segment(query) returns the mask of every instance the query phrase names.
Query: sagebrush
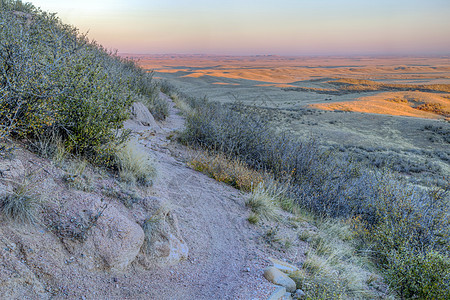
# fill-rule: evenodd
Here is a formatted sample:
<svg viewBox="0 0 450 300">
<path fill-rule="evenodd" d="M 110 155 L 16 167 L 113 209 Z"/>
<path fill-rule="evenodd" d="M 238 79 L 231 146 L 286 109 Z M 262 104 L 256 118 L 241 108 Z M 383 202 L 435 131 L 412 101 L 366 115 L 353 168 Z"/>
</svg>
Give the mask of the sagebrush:
<svg viewBox="0 0 450 300">
<path fill-rule="evenodd" d="M 123 121 L 128 118 L 130 105 L 136 100 L 143 98 L 148 99 L 160 119 L 164 117 L 154 99 L 155 88 L 151 81 L 151 75 L 138 67 L 133 61 L 122 58 L 81 34 L 76 28 L 62 23 L 54 14 L 44 12 L 30 4 L 24 4 L 20 1 L 1 0 L 0 8 L 0 140 L 13 136 L 24 137 L 32 141 L 38 140 L 48 132 L 54 132 L 61 138 L 69 152 L 86 157 L 92 162 L 107 165 L 111 163 L 116 146 L 125 140 L 128 132 L 120 131 Z"/>
<path fill-rule="evenodd" d="M 418 187 L 407 183 L 390 170 L 374 168 L 360 163 L 347 156 L 337 155 L 331 151 L 320 148 L 314 140 L 302 141 L 288 133 L 275 131 L 271 125 L 250 108 L 239 103 L 225 105 L 187 96 L 184 101 L 190 108 L 187 114 L 186 129 L 180 139 L 187 144 L 202 147 L 209 151 L 223 153 L 228 156 L 237 158 L 255 170 L 271 173 L 277 181 L 289 183 L 287 194 L 303 208 L 323 217 L 343 218 L 352 220 L 355 232 L 360 235 L 363 249 L 371 248 L 375 262 L 384 269 L 388 279 L 401 297 L 424 297 L 438 298 L 448 294 L 450 283 L 449 276 L 444 272 L 437 285 L 429 285 L 434 280 L 431 272 L 419 271 L 426 266 L 428 270 L 441 270 L 450 257 L 449 214 L 449 185 L 443 185 L 438 189 Z M 410 262 L 408 275 L 403 271 L 407 257 L 416 257 Z"/>
</svg>

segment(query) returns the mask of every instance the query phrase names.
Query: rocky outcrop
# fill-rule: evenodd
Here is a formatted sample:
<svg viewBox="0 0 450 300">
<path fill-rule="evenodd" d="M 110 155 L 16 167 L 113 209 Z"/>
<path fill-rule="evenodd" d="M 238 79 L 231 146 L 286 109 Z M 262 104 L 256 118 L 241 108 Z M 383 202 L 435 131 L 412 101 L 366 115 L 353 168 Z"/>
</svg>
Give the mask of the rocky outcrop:
<svg viewBox="0 0 450 300">
<path fill-rule="evenodd" d="M 129 264 L 135 260 L 141 248 L 144 241 L 144 233 L 142 229 L 139 225 L 120 213 L 115 207 L 109 206 L 103 213 L 101 218 L 98 219 L 98 222 L 92 230 L 92 239 L 96 250 L 99 256 L 103 258 L 107 265 L 112 270 L 125 270 Z"/>
<path fill-rule="evenodd" d="M 58 218 L 53 217 L 54 221 L 48 222 L 50 228 L 58 228 L 55 232 L 64 244 L 64 248 L 68 250 L 71 257 L 74 257 L 79 264 L 84 266 L 87 270 L 100 269 L 115 271 L 123 271 L 136 259 L 143 244 L 144 240 L 144 233 L 140 225 L 124 210 L 112 203 L 103 202 L 98 196 L 82 192 L 76 192 L 73 196 L 73 200 L 67 204 L 66 210 L 62 212 Z M 70 256 L 67 262 L 71 263 Z"/>
<path fill-rule="evenodd" d="M 155 213 L 144 221 L 143 227 L 146 235 L 146 241 L 143 248 L 143 254 L 140 259 L 141 264 L 146 267 L 150 267 L 154 264 L 163 265 L 170 265 L 175 264 L 184 259 L 187 259 L 189 250 L 187 245 L 182 236 L 179 227 L 177 216 L 160 200 L 154 197 L 146 199 L 147 205 L 154 208 L 158 207 Z"/>
<path fill-rule="evenodd" d="M 151 127 L 153 129 L 157 131 L 160 130 L 160 127 L 156 122 L 154 118 L 148 109 L 143 103 L 139 102 L 134 102 L 131 108 L 131 119 L 137 122 L 142 125 Z"/>
</svg>

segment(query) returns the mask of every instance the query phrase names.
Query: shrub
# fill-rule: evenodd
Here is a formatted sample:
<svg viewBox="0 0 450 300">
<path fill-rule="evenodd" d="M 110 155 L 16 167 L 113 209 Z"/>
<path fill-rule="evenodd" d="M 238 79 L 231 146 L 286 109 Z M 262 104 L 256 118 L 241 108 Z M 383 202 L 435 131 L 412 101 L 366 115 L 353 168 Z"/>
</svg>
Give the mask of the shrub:
<svg viewBox="0 0 450 300">
<path fill-rule="evenodd" d="M 416 253 L 408 249 L 402 249 L 399 251 L 390 251 L 387 256 L 387 263 L 395 266 L 395 268 L 387 268 L 387 278 L 394 287 L 396 287 L 400 295 L 405 299 L 417 298 L 420 299 L 450 299 L 450 261 L 449 257 L 435 251 L 431 250 L 425 253 Z"/>
<path fill-rule="evenodd" d="M 155 118 L 157 120 L 164 120 L 169 114 L 169 106 L 167 102 L 159 97 L 159 91 L 158 84 L 152 83 L 153 73 L 143 73 L 141 78 L 145 78 L 147 82 L 140 84 L 145 87 L 145 89 L 141 89 L 139 93 L 135 95 L 135 100 L 144 103 Z"/>
<path fill-rule="evenodd" d="M 90 41 L 76 29 L 62 23 L 54 14 L 50 14 L 18 1 L 1 1 L 0 15 L 0 140 L 12 135 L 37 140 L 48 132 L 55 132 L 64 142 L 67 150 L 77 155 L 82 155 L 94 163 L 111 165 L 114 149 L 127 138 L 127 131 L 119 131 L 124 120 L 128 118 L 129 108 L 135 97 L 145 97 L 153 100 L 154 88 L 151 82 L 151 75 L 136 66 L 134 62 L 118 57 L 115 53 L 108 51 L 96 43 Z M 16 10 L 22 10 L 20 15 Z"/>
<path fill-rule="evenodd" d="M 172 93 L 177 93 L 178 91 L 178 89 L 168 81 L 166 80 L 162 80 L 158 82 L 159 87 L 162 93 L 169 95 Z"/>
<path fill-rule="evenodd" d="M 410 263 L 421 262 L 410 267 L 419 270 L 430 256 L 436 261 L 435 253 L 439 253 L 445 261 L 450 258 L 449 214 L 448 185 L 440 190 L 434 190 L 411 186 L 390 171 L 361 165 L 350 157 L 335 155 L 333 152 L 321 149 L 314 141 L 300 141 L 286 133 L 277 132 L 250 107 L 237 103 L 228 106 L 210 102 L 205 99 L 185 98 L 186 105 L 190 107 L 192 112 L 187 115 L 185 131 L 180 139 L 187 144 L 199 146 L 212 151 L 221 152 L 230 157 L 236 158 L 245 163 L 253 169 L 271 173 L 280 182 L 288 184 L 287 194 L 295 200 L 299 206 L 320 216 L 340 218 L 353 218 L 355 230 L 362 239 L 364 248 L 373 247 L 375 261 L 389 274 L 389 278 L 403 276 L 403 262 L 391 259 L 391 253 L 397 253 L 401 258 L 416 254 L 417 258 Z M 419 281 L 413 276 L 408 276 L 403 280 L 392 280 L 400 294 L 407 290 L 409 295 L 420 296 L 425 289 L 428 295 L 438 295 L 445 294 L 450 284 L 448 279 L 441 281 L 441 285 L 431 287 L 428 283 L 433 280 L 430 272 L 424 272 L 425 279 Z"/>
</svg>

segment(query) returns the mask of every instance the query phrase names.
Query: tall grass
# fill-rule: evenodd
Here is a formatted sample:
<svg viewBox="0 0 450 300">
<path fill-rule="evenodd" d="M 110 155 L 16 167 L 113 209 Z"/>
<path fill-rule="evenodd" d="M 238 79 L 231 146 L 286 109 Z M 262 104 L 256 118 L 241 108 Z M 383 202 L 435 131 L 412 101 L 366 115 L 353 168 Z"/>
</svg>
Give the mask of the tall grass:
<svg viewBox="0 0 450 300">
<path fill-rule="evenodd" d="M 371 248 L 378 266 L 384 269 L 388 279 L 402 297 L 440 298 L 450 296 L 450 269 L 446 267 L 450 259 L 449 214 L 448 188 L 439 190 L 423 189 L 409 185 L 389 171 L 375 169 L 356 163 L 350 158 L 340 157 L 331 152 L 322 150 L 312 141 L 300 141 L 286 133 L 278 133 L 259 116 L 238 103 L 228 106 L 210 102 L 205 99 L 186 98 L 185 100 L 192 110 L 187 116 L 186 129 L 181 138 L 183 142 L 235 157 L 255 169 L 271 173 L 277 180 L 289 183 L 288 193 L 301 207 L 321 216 L 348 219 L 352 220 L 355 232 L 359 234 L 364 248 Z M 437 279 L 426 269 L 441 274 Z M 437 284 L 432 287 L 429 283 L 436 280 Z"/>
</svg>

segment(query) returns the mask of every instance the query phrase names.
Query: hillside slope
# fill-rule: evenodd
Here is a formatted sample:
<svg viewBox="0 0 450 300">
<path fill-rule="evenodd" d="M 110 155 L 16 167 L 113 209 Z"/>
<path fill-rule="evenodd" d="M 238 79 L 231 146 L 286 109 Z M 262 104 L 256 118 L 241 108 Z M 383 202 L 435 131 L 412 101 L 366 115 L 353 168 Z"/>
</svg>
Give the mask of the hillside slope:
<svg viewBox="0 0 450 300">
<path fill-rule="evenodd" d="M 4 299 L 47 299 L 54 298 L 109 299 L 266 299 L 276 287 L 264 279 L 262 269 L 269 264 L 268 257 L 273 256 L 301 265 L 307 245 L 298 239 L 298 229 L 286 228 L 285 232 L 294 244 L 289 250 L 267 244 L 264 240 L 264 229 L 250 224 L 247 219 L 249 213 L 245 205 L 245 196 L 238 191 L 189 168 L 177 157 L 188 154 L 180 146 L 172 143 L 166 138 L 183 127 L 183 120 L 171 103 L 171 115 L 156 129 L 127 120 L 126 126 L 133 130 L 133 135 L 157 161 L 159 175 L 151 188 L 137 191 L 139 195 L 131 204 L 126 202 L 116 179 L 107 174 L 100 174 L 94 169 L 85 171 L 92 179 L 91 188 L 84 191 L 71 188 L 62 179 L 67 173 L 53 161 L 38 157 L 18 145 L 10 165 L 21 166 L 16 174 L 5 174 L 15 181 L 24 176 L 35 193 L 47 195 L 35 225 L 23 225 L 1 216 L 0 248 L 2 283 L 0 287 L 0 297 Z M 163 216 L 166 222 L 160 231 L 160 249 L 155 249 L 152 255 L 146 254 L 141 227 L 150 216 Z M 91 228 L 85 231 L 84 239 L 74 239 L 74 231 L 101 211 L 100 216 Z M 2 171 L 7 164 L 9 160 L 2 160 Z"/>
</svg>

